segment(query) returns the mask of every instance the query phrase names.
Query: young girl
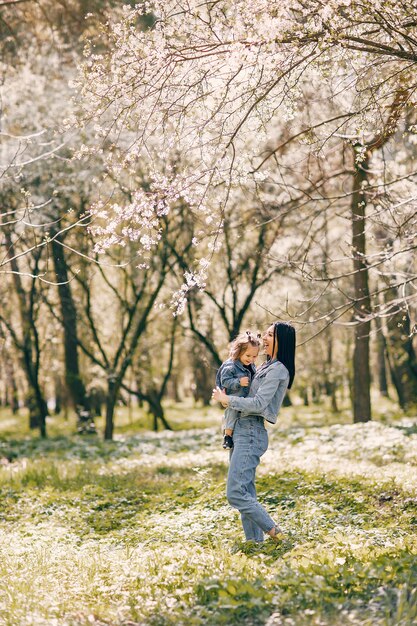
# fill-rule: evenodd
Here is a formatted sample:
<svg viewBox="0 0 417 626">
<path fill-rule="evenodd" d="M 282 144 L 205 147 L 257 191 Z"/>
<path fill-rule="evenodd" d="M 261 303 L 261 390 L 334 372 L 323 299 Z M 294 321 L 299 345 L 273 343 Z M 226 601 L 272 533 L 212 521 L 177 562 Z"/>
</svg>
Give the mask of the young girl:
<svg viewBox="0 0 417 626">
<path fill-rule="evenodd" d="M 256 336 L 249 331 L 239 335 L 230 345 L 229 359 L 222 363 L 216 375 L 216 386 L 225 390 L 226 395 L 235 395 L 241 397 L 247 397 L 251 382 L 256 370 L 254 362 L 258 355 L 260 344 L 260 335 Z M 224 436 L 223 445 L 223 449 L 233 449 L 233 432 L 239 412 L 228 407 L 223 418 L 223 432 Z"/>
</svg>

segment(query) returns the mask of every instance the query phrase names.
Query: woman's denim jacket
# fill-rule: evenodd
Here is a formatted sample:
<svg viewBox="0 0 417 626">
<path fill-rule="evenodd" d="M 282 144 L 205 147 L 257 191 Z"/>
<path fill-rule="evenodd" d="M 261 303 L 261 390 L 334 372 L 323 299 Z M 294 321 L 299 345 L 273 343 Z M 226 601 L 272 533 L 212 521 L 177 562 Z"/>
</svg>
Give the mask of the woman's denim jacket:
<svg viewBox="0 0 417 626">
<path fill-rule="evenodd" d="M 241 417 L 252 415 L 260 416 L 272 424 L 276 423 L 278 414 L 289 383 L 289 373 L 286 367 L 280 362 L 274 359 L 263 364 L 257 371 L 254 377 L 247 398 L 241 397 L 231 396 L 229 400 L 229 406 L 230 408 L 241 412 Z"/>
<path fill-rule="evenodd" d="M 245 397 L 248 395 L 251 383 L 256 373 L 256 368 L 252 363 L 247 369 L 239 360 L 227 359 L 220 367 L 216 375 L 216 386 L 225 390 L 226 395 L 233 395 L 239 397 Z M 224 427 L 233 429 L 235 420 L 239 417 L 238 411 L 233 410 L 229 405 L 225 412 L 224 419 Z M 245 387 L 240 386 L 240 379 L 243 377 L 249 377 L 249 385 Z"/>
</svg>

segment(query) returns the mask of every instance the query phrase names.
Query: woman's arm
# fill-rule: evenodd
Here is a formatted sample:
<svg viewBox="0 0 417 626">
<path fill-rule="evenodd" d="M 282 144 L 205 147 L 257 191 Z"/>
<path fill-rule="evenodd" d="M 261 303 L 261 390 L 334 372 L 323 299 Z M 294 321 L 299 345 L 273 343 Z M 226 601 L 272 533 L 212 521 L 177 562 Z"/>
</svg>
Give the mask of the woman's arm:
<svg viewBox="0 0 417 626">
<path fill-rule="evenodd" d="M 242 398 L 235 396 L 228 396 L 217 389 L 213 394 L 213 398 L 225 404 L 227 403 L 230 408 L 240 411 L 250 412 L 254 414 L 262 413 L 271 401 L 279 385 L 280 381 L 285 379 L 288 375 L 284 367 L 275 367 L 266 374 L 257 391 L 256 395 L 253 397 Z"/>
</svg>

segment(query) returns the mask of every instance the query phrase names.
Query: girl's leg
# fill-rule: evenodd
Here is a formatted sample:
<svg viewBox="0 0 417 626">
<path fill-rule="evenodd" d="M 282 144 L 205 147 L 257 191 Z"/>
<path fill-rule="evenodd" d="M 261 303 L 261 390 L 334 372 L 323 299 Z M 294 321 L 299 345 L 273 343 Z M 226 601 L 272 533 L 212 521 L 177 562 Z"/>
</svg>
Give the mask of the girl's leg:
<svg viewBox="0 0 417 626">
<path fill-rule="evenodd" d="M 224 428 L 223 432 L 224 436 L 223 447 L 225 449 L 232 449 L 234 444 L 233 439 L 233 430 L 236 422 L 237 416 L 237 412 L 234 410 L 228 408 L 225 413 Z"/>
<path fill-rule="evenodd" d="M 238 417 L 238 412 L 232 409 L 227 408 L 224 417 L 223 427 L 225 434 L 232 436 Z"/>
<path fill-rule="evenodd" d="M 260 462 L 260 458 L 268 448 L 268 434 L 262 422 L 255 418 L 242 418 L 237 421 L 234 436 L 235 447 L 230 462 L 227 486 L 227 496 L 229 503 L 240 511 L 246 538 L 259 540 L 260 535 L 259 531 L 255 532 L 256 527 L 267 533 L 273 532 L 275 524 L 264 508 L 256 499 L 255 480 L 256 469 Z"/>
</svg>

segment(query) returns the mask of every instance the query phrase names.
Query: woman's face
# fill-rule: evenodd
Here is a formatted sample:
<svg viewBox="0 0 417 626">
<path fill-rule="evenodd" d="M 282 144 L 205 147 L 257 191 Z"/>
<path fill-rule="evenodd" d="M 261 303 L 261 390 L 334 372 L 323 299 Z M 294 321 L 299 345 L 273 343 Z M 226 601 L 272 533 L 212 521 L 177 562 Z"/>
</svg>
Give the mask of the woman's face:
<svg viewBox="0 0 417 626">
<path fill-rule="evenodd" d="M 262 337 L 264 348 L 264 353 L 268 356 L 272 358 L 276 357 L 278 349 L 278 342 L 276 338 L 275 343 L 275 348 L 274 345 L 274 325 L 271 325 L 265 332 Z"/>
</svg>

